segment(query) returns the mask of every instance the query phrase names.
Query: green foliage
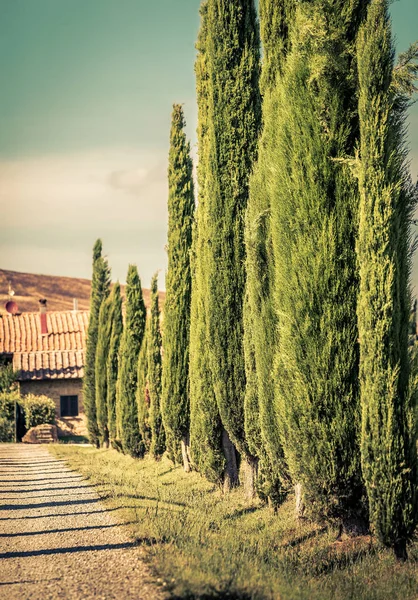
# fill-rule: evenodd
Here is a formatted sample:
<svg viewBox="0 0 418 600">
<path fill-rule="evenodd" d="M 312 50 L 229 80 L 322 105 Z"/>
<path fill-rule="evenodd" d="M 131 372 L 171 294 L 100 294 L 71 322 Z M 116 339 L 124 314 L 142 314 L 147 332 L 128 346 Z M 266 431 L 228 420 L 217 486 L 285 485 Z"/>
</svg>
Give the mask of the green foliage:
<svg viewBox="0 0 418 600">
<path fill-rule="evenodd" d="M 161 411 L 167 438 L 167 449 L 169 436 L 173 437 L 174 446 L 178 447 L 181 441 L 188 440 L 190 416 L 189 379 L 190 307 L 191 291 L 191 273 L 190 258 L 194 209 L 195 205 L 193 183 L 193 166 L 190 154 L 190 143 L 186 141 L 184 113 L 181 105 L 174 105 L 171 126 L 168 176 L 169 186 L 168 211 L 168 269 L 166 277 L 166 297 L 164 309 L 164 322 Z"/>
<path fill-rule="evenodd" d="M 111 294 L 111 300 L 112 304 L 110 313 L 111 327 L 107 364 L 107 408 L 108 428 L 109 436 L 112 441 L 116 440 L 116 394 L 119 365 L 118 359 L 120 343 L 123 329 L 122 301 L 119 281 L 113 287 Z"/>
<path fill-rule="evenodd" d="M 358 191 L 348 165 L 338 159 L 354 153 L 358 135 L 356 65 L 351 51 L 364 10 L 365 2 L 330 1 L 298 3 L 290 42 L 291 48 L 283 73 L 274 92 L 271 108 L 274 112 L 274 131 L 268 158 L 271 173 L 268 179 L 274 259 L 275 309 L 278 316 L 278 346 L 275 362 L 275 400 L 285 458 L 293 483 L 301 483 L 308 510 L 314 515 L 326 519 L 344 519 L 358 514 L 362 491 L 359 449 L 359 395 L 358 370 L 359 354 L 356 312 L 358 281 L 355 249 Z"/>
<path fill-rule="evenodd" d="M 111 316 L 113 300 L 111 295 L 102 302 L 99 314 L 98 337 L 96 352 L 95 370 L 96 392 L 96 406 L 97 424 L 101 443 L 107 446 L 109 439 L 107 405 L 107 364 L 109 353 L 111 330 L 112 332 L 112 320 Z"/>
<path fill-rule="evenodd" d="M 392 77 L 392 87 L 394 92 L 398 94 L 403 94 L 407 96 L 411 96 L 416 92 L 418 92 L 417 82 L 418 78 L 418 40 L 410 46 L 406 52 L 400 54 L 396 65 L 393 70 Z"/>
<path fill-rule="evenodd" d="M 0 392 L 8 392 L 12 388 L 13 384 L 17 381 L 18 373 L 13 370 L 13 364 L 7 364 L 5 365 L 0 365 Z"/>
<path fill-rule="evenodd" d="M 20 399 L 19 403 L 22 407 L 24 411 L 25 423 L 26 428 L 28 429 L 44 424 L 54 424 L 55 420 L 55 402 L 50 398 L 44 395 L 27 394 Z"/>
<path fill-rule="evenodd" d="M 155 458 L 161 457 L 165 450 L 165 433 L 162 420 L 161 409 L 162 367 L 160 319 L 159 299 L 158 290 L 158 277 L 156 273 L 151 282 L 151 310 L 149 328 L 148 349 L 148 370 L 149 408 L 149 418 L 151 430 L 151 442 L 150 453 Z"/>
<path fill-rule="evenodd" d="M 15 442 L 15 406 L 16 402 L 20 403 L 21 399 L 18 391 L 0 390 L 0 442 Z"/>
<path fill-rule="evenodd" d="M 410 237 L 410 219 L 417 200 L 407 170 L 407 150 L 404 133 L 407 99 L 392 89 L 392 79 L 394 52 L 387 1 L 383 0 L 372 0 L 367 20 L 360 33 L 357 49 L 360 89 L 359 106 L 361 139 L 359 170 L 360 192 L 360 216 L 358 250 L 360 273 L 360 288 L 358 313 L 361 356 L 362 450 L 362 467 L 368 495 L 371 521 L 380 540 L 385 544 L 394 548 L 400 558 L 406 556 L 406 542 L 411 538 L 417 522 L 417 458 L 416 399 L 417 379 L 411 368 L 408 350 L 408 337 L 410 306 L 409 277 L 411 265 L 409 249 Z"/>
<path fill-rule="evenodd" d="M 151 430 L 149 418 L 149 410 L 150 402 L 148 380 L 148 342 L 150 334 L 150 319 L 148 318 L 147 320 L 143 343 L 142 343 L 138 361 L 137 392 L 137 403 L 139 430 L 143 440 L 146 452 L 150 452 L 151 442 Z"/>
<path fill-rule="evenodd" d="M 295 0 L 259 0 L 260 22 L 260 32 L 263 51 L 263 56 L 262 71 L 260 81 L 260 87 L 264 95 L 273 88 L 278 75 L 282 70 L 284 61 L 289 47 L 289 30 L 292 24 Z"/>
<path fill-rule="evenodd" d="M 95 244 L 93 250 L 93 264 L 92 285 L 91 290 L 89 323 L 87 332 L 83 384 L 83 392 L 84 408 L 87 419 L 87 427 L 90 441 L 97 446 L 99 443 L 99 430 L 97 422 L 96 405 L 96 376 L 95 372 L 96 352 L 98 338 L 99 318 L 100 309 L 103 301 L 108 297 L 110 289 L 110 270 L 106 259 L 102 257 L 102 243 L 99 238 Z"/>
<path fill-rule="evenodd" d="M 205 265 L 209 245 L 206 203 L 206 181 L 208 154 L 208 135 L 209 85 L 207 57 L 207 1 L 201 4 L 201 25 L 197 45 L 198 54 L 195 66 L 197 91 L 198 115 L 198 151 L 199 157 L 197 174 L 198 180 L 198 205 L 194 227 L 191 259 L 192 281 L 190 336 L 190 361 L 189 365 L 190 387 L 190 444 L 192 460 L 197 470 L 211 481 L 218 483 L 222 481 L 225 464 L 221 446 L 221 435 L 222 427 L 216 402 L 207 355 L 209 341 L 207 307 L 208 284 Z"/>
<path fill-rule="evenodd" d="M 138 359 L 145 332 L 146 316 L 146 310 L 143 298 L 141 283 L 136 266 L 130 265 L 128 271 L 126 289 L 126 312 L 125 325 L 122 336 L 119 351 L 119 368 L 117 386 L 116 419 L 118 426 L 118 434 L 124 453 L 140 457 L 144 455 L 144 444 L 139 431 L 137 401 L 136 401 L 138 366 Z"/>
<path fill-rule="evenodd" d="M 208 142 L 205 182 L 205 235 L 209 242 L 205 255 L 204 272 L 208 282 L 206 304 L 208 324 L 208 354 L 214 391 L 221 420 L 231 440 L 242 454 L 250 454 L 244 432 L 244 397 L 246 384 L 243 343 L 243 309 L 245 278 L 244 219 L 249 194 L 249 177 L 256 154 L 257 143 L 261 121 L 261 104 L 258 84 L 259 74 L 259 42 L 257 18 L 253 0 L 209 0 L 207 18 L 207 62 L 209 91 L 208 96 Z"/>
<path fill-rule="evenodd" d="M 272 98 L 272 91 L 278 78 L 282 73 L 289 44 L 288 31 L 294 12 L 293 1 L 260 0 L 260 28 L 264 53 L 260 85 L 264 94 L 263 107 L 263 131 L 260 139 L 258 158 L 250 183 L 250 190 L 245 223 L 246 265 L 246 301 L 244 305 L 245 334 L 244 343 L 247 382 L 244 409 L 246 433 L 251 452 L 262 460 L 264 467 L 260 464 L 260 485 L 277 498 L 281 497 L 279 481 L 288 486 L 282 448 L 280 440 L 278 419 L 274 404 L 273 362 L 278 343 L 277 330 L 277 316 L 274 309 L 274 280 L 275 270 L 272 244 L 270 198 L 267 183 L 271 170 L 270 158 L 276 129 L 276 107 Z"/>
</svg>

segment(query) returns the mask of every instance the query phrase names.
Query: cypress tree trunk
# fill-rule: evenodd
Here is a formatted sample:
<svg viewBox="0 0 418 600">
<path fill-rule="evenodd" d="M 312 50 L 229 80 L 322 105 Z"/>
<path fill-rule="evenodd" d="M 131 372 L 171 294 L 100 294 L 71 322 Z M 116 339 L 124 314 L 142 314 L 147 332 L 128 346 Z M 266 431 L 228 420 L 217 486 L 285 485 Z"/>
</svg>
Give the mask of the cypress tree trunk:
<svg viewBox="0 0 418 600">
<path fill-rule="evenodd" d="M 184 131 L 185 123 L 182 106 L 174 104 L 172 116 L 168 175 L 169 185 L 168 214 L 169 218 L 168 229 L 168 269 L 166 277 L 166 297 L 164 309 L 164 320 L 162 382 L 161 411 L 168 442 L 169 435 L 173 438 L 174 444 L 173 453 L 176 454 L 176 447 L 181 444 L 187 444 L 190 424 L 189 369 L 190 319 L 191 277 L 190 258 L 194 209 L 193 168 L 190 152 L 190 145 L 186 140 Z M 190 470 L 187 445 L 182 453 L 184 469 Z"/>
<path fill-rule="evenodd" d="M 209 87 L 208 120 L 208 159 L 206 167 L 206 201 L 205 205 L 208 246 L 205 258 L 205 273 L 208 283 L 206 302 L 209 340 L 208 348 L 212 382 L 221 421 L 231 441 L 244 456 L 252 456 L 245 437 L 244 420 L 244 400 L 246 383 L 243 344 L 243 309 L 245 277 L 244 220 L 248 197 L 249 177 L 255 158 L 261 119 L 261 105 L 258 85 L 259 73 L 259 40 L 256 13 L 253 0 L 208 0 L 207 29 L 207 62 Z M 234 468 L 233 453 L 228 449 L 224 458 L 233 461 L 227 466 L 226 475 L 229 479 Z M 228 446 L 223 444 L 224 452 Z"/>
<path fill-rule="evenodd" d="M 107 408 L 107 364 L 112 326 L 112 320 L 111 316 L 112 306 L 112 295 L 102 303 L 99 314 L 98 339 L 96 353 L 95 373 L 96 385 L 96 402 L 97 422 L 99 433 L 100 442 L 103 447 L 108 448 L 109 444 L 108 419 Z"/>
<path fill-rule="evenodd" d="M 274 309 L 274 264 L 271 235 L 270 212 L 270 199 L 266 183 L 271 169 L 268 159 L 271 144 L 273 144 L 276 127 L 275 114 L 272 104 L 272 91 L 282 72 L 289 44 L 288 25 L 294 12 L 293 0 L 260 0 L 260 28 L 264 54 L 260 84 L 263 95 L 263 117 L 264 127 L 260 140 L 258 158 L 250 183 L 250 189 L 245 226 L 246 260 L 246 301 L 244 307 L 244 347 L 246 358 L 246 371 L 247 383 L 245 401 L 245 429 L 251 452 L 261 460 L 260 469 L 259 493 L 269 496 L 271 505 L 283 498 L 282 487 L 289 487 L 279 433 L 279 425 L 274 404 L 273 364 L 278 342 L 277 335 L 277 319 Z"/>
<path fill-rule="evenodd" d="M 162 366 L 160 321 L 159 298 L 158 292 L 157 273 L 151 281 L 151 308 L 148 347 L 148 376 L 150 405 L 149 410 L 149 414 L 151 433 L 151 442 L 150 453 L 156 459 L 160 458 L 163 454 L 166 448 L 165 439 L 165 433 L 162 420 L 161 411 Z"/>
<path fill-rule="evenodd" d="M 354 154 L 358 138 L 356 70 L 352 49 L 367 3 L 356 0 L 329 1 L 298 4 L 290 42 L 291 48 L 282 77 L 276 87 L 272 106 L 275 113 L 275 139 L 269 151 L 270 176 L 267 183 L 271 200 L 271 221 L 275 271 L 274 278 L 279 343 L 275 363 L 275 397 L 285 458 L 294 484 L 299 484 L 308 511 L 317 518 L 344 522 L 360 512 L 363 491 L 360 473 L 359 439 L 358 338 L 356 311 L 358 286 L 358 277 L 355 250 L 358 192 L 348 164 L 340 159 Z"/>
<path fill-rule="evenodd" d="M 407 170 L 407 151 L 404 138 L 405 114 L 407 99 L 393 90 L 392 83 L 394 48 L 392 42 L 387 2 L 383 0 L 372 0 L 367 19 L 358 40 L 358 63 L 360 87 L 359 108 L 361 137 L 359 175 L 360 185 L 360 220 L 358 246 L 358 257 L 360 268 L 360 288 L 358 311 L 361 358 L 362 449 L 362 467 L 368 495 L 371 522 L 381 542 L 393 548 L 398 559 L 406 559 L 406 544 L 411 538 L 417 522 L 417 458 L 416 399 L 411 394 L 410 375 L 411 367 L 408 352 L 408 332 L 410 307 L 409 276 L 411 266 L 409 252 L 411 215 L 416 201 Z"/>
<path fill-rule="evenodd" d="M 102 256 L 102 243 L 99 238 L 94 245 L 93 254 L 93 265 L 92 284 L 90 302 L 90 314 L 87 335 L 83 383 L 83 394 L 84 408 L 87 420 L 87 426 L 89 438 L 91 443 L 99 447 L 99 430 L 97 422 L 96 405 L 96 376 L 95 372 L 96 352 L 98 336 L 99 318 L 100 309 L 103 301 L 109 296 L 110 286 L 110 271 L 107 262 Z"/>
<path fill-rule="evenodd" d="M 199 472 L 209 480 L 220 485 L 223 479 L 225 460 L 222 449 L 222 427 L 216 402 L 207 355 L 209 341 L 207 309 L 208 283 L 205 265 L 209 242 L 207 220 L 206 179 L 208 155 L 208 132 L 209 86 L 207 62 L 207 1 L 201 4 L 201 25 L 197 46 L 198 54 L 195 67 L 196 75 L 198 114 L 198 148 L 199 158 L 197 174 L 198 178 L 198 204 L 196 220 L 193 233 L 192 262 L 192 287 L 190 337 L 190 362 L 189 366 L 190 382 L 190 442 L 192 462 Z"/>
<path fill-rule="evenodd" d="M 119 351 L 119 369 L 117 385 L 117 422 L 119 422 L 119 436 L 123 452 L 134 457 L 142 457 L 145 450 L 142 437 L 139 431 L 137 402 L 136 398 L 137 388 L 138 360 L 141 346 L 144 337 L 146 318 L 146 310 L 143 298 L 141 283 L 136 266 L 130 265 L 128 271 L 126 289 L 126 312 L 125 325 Z"/>
<path fill-rule="evenodd" d="M 111 330 L 109 344 L 109 351 L 107 363 L 107 408 L 108 426 L 109 438 L 114 444 L 116 440 L 116 393 L 118 373 L 118 357 L 120 344 L 123 328 L 122 305 L 122 301 L 119 281 L 113 287 L 111 295 L 112 304 L 110 317 L 111 321 Z"/>
</svg>

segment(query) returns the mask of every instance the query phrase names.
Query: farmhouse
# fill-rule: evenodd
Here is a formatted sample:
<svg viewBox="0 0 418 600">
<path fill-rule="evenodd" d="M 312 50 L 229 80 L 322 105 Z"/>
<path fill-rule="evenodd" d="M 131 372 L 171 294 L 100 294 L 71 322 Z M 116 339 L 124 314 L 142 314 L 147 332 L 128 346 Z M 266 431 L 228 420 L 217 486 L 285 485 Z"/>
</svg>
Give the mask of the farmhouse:
<svg viewBox="0 0 418 600">
<path fill-rule="evenodd" d="M 59 311 L 47 312 L 47 300 L 40 300 L 40 312 L 18 312 L 17 306 L 13 301 L 11 309 L 7 314 L 0 314 L 0 363 L 12 363 L 14 370 L 18 372 L 18 381 L 22 395 L 32 393 L 37 395 L 46 394 L 55 401 L 58 426 L 60 435 L 81 435 L 86 433 L 83 408 L 82 383 L 86 334 L 88 323 L 88 311 Z"/>
</svg>

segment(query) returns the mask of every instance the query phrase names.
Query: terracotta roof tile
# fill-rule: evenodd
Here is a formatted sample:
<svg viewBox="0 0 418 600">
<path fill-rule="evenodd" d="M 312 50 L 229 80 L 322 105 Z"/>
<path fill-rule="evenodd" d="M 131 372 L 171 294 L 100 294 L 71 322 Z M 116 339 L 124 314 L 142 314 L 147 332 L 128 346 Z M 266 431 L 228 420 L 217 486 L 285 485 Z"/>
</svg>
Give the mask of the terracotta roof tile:
<svg viewBox="0 0 418 600">
<path fill-rule="evenodd" d="M 14 353 L 13 358 L 13 368 L 20 373 L 19 380 L 53 379 L 54 378 L 63 379 L 82 378 L 84 369 L 84 352 L 73 352 L 59 351 L 57 352 L 43 352 L 21 353 Z"/>
<path fill-rule="evenodd" d="M 6 314 L 0 315 L 0 353 L 13 354 L 13 364 L 15 369 L 21 372 L 19 379 L 23 380 L 32 379 L 55 378 L 78 378 L 83 376 L 84 352 L 88 322 L 88 311 L 83 311 L 47 312 L 47 334 L 41 335 L 40 317 L 38 312 L 15 315 Z"/>
</svg>

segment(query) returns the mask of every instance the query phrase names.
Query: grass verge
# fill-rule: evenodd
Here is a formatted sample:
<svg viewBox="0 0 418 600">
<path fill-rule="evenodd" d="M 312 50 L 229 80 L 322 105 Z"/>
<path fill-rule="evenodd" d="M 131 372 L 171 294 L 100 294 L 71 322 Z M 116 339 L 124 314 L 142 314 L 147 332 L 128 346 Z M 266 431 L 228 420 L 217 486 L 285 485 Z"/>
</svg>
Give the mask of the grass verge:
<svg viewBox="0 0 418 600">
<path fill-rule="evenodd" d="M 121 522 L 127 522 L 132 535 L 145 549 L 144 555 L 162 584 L 178 599 L 297 600 L 418 600 L 418 543 L 409 548 L 410 560 L 404 564 L 396 563 L 391 552 L 380 547 L 369 537 L 348 538 L 336 543 L 337 532 L 309 523 L 297 524 L 293 514 L 293 498 L 288 499 L 275 516 L 260 502 L 247 503 L 240 488 L 226 497 L 196 473 L 187 474 L 164 458 L 158 463 L 149 458 L 139 461 L 110 450 L 99 450 L 89 447 L 57 445 L 49 447 L 52 454 L 67 461 L 71 468 L 78 471 L 95 484 L 104 502 Z"/>
</svg>

